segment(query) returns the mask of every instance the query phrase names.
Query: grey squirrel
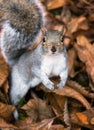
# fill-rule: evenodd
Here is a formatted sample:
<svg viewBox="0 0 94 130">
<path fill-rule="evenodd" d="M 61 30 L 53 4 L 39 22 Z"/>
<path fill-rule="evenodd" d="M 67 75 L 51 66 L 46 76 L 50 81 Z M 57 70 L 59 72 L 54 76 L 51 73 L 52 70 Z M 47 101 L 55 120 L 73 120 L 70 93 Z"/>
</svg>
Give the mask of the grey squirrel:
<svg viewBox="0 0 94 130">
<path fill-rule="evenodd" d="M 38 7 L 38 5 L 32 0 L 9 0 L 13 2 L 7 3 L 5 3 L 10 5 L 4 5 L 3 8 L 7 10 L 8 9 L 6 16 L 2 19 L 2 34 L 0 38 L 1 40 L 1 48 L 4 56 L 9 64 L 11 68 L 11 85 L 10 96 L 12 103 L 12 104 L 17 105 L 21 98 L 25 96 L 25 95 L 29 89 L 34 87 L 40 83 L 44 83 L 42 84 L 49 89 L 53 90 L 55 87 L 54 83 L 49 79 L 50 77 L 55 76 L 60 76 L 60 82 L 57 86 L 58 88 L 62 88 L 65 84 L 68 76 L 68 71 L 67 56 L 66 49 L 63 42 L 64 38 L 62 36 L 62 31 L 52 30 L 44 30 L 42 34 L 43 38 L 41 42 L 37 47 L 37 48 L 32 51 L 28 51 L 26 50 L 29 45 L 33 44 L 37 37 L 41 29 L 43 22 L 43 18 L 42 13 Z M 15 113 L 15 117 L 17 118 L 17 110 Z"/>
<path fill-rule="evenodd" d="M 64 46 L 62 34 L 62 32 L 55 30 L 48 30 L 43 33 L 43 39 L 41 43 L 37 46 L 37 48 L 32 51 L 28 51 L 26 52 L 21 56 L 20 57 L 18 61 L 12 68 L 11 76 L 12 80 L 12 85 L 10 93 L 11 100 L 14 105 L 18 105 L 17 104 L 20 100 L 27 92 L 29 89 L 34 87 L 41 83 L 47 88 L 51 90 L 53 90 L 55 87 L 54 83 L 52 82 L 51 81 L 49 78 L 55 76 L 60 76 L 60 83 L 56 86 L 57 88 L 61 88 L 65 85 L 68 75 L 68 71 L 67 56 L 66 49 Z"/>
</svg>

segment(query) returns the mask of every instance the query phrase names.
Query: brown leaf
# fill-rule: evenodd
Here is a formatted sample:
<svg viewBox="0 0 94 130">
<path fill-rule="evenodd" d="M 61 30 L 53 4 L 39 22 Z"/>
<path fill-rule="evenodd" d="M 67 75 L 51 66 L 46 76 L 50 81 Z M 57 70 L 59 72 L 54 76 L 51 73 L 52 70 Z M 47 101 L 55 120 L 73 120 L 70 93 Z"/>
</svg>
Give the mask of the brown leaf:
<svg viewBox="0 0 94 130">
<path fill-rule="evenodd" d="M 54 118 L 42 120 L 41 122 L 36 123 L 32 123 L 32 120 L 29 118 L 25 119 L 21 121 L 18 121 L 16 124 L 20 129 L 25 130 L 46 130 L 50 129 L 51 126 L 54 120 Z"/>
<path fill-rule="evenodd" d="M 46 12 L 46 16 L 45 16 L 47 20 L 47 23 L 46 28 L 48 29 L 52 29 L 57 30 L 55 29 L 60 30 L 61 29 L 63 24 L 60 20 L 56 19 L 56 17 L 52 14 L 50 12 Z"/>
<path fill-rule="evenodd" d="M 60 124 L 56 125 L 58 124 L 54 125 L 52 125 L 50 129 L 51 130 L 65 130 L 64 126 L 62 125 L 58 125 Z"/>
<path fill-rule="evenodd" d="M 93 107 L 90 109 L 83 112 L 81 114 L 83 114 L 84 118 L 82 122 L 83 122 L 83 124 L 86 124 L 86 122 L 88 122 L 88 124 L 90 124 L 94 126 L 94 122 L 93 121 L 94 121 L 94 108 Z M 77 113 L 78 114 L 77 116 L 80 115 Z M 86 122 L 83 122 L 83 121 L 86 121 Z M 87 120 L 89 120 L 87 121 Z"/>
<path fill-rule="evenodd" d="M 72 20 L 69 24 L 68 26 L 69 30 L 69 32 L 73 33 L 79 30 L 79 29 L 86 30 L 90 27 L 88 27 L 87 19 L 83 16 L 78 17 L 73 19 Z"/>
<path fill-rule="evenodd" d="M 9 86 L 8 81 L 5 81 L 4 86 L 3 84 L 4 93 L 6 97 L 6 101 L 9 102 Z"/>
<path fill-rule="evenodd" d="M 78 91 L 78 92 L 86 97 L 94 99 L 94 93 L 92 93 L 88 91 L 82 86 L 76 82 L 71 80 L 68 80 L 67 83 L 68 86 Z"/>
<path fill-rule="evenodd" d="M 94 22 L 94 14 L 90 14 L 92 15 L 89 15 L 89 20 L 90 22 Z"/>
<path fill-rule="evenodd" d="M 1 87 L 7 78 L 9 73 L 9 69 L 7 65 L 2 57 L 0 57 L 0 87 Z"/>
<path fill-rule="evenodd" d="M 75 75 L 75 71 L 74 68 L 75 70 L 74 66 L 77 55 L 76 57 L 76 53 L 74 49 L 70 49 L 68 52 L 68 67 L 69 75 L 70 77 L 74 77 Z"/>
<path fill-rule="evenodd" d="M 8 103 L 8 99 L 7 101 L 6 96 L 0 89 L 0 101 L 4 103 Z"/>
<path fill-rule="evenodd" d="M 83 126 L 87 128 L 89 128 L 93 130 L 94 129 L 94 125 L 92 124 L 93 122 L 92 123 L 94 116 L 94 108 L 91 108 L 91 109 L 81 112 L 77 112 L 71 115 L 70 113 L 70 118 L 72 123 L 77 124 L 81 126 Z"/>
<path fill-rule="evenodd" d="M 29 127 L 29 126 L 34 124 L 35 123 L 30 117 L 26 117 L 28 118 L 25 118 L 21 120 L 17 120 L 15 123 L 16 126 L 19 127 L 27 127 L 25 126 Z"/>
<path fill-rule="evenodd" d="M 64 113 L 64 106 L 65 106 L 66 98 L 59 95 L 58 95 L 54 93 L 48 93 L 48 100 L 49 101 L 54 112 L 58 118 L 60 118 L 64 122 L 64 117 L 63 117 L 64 114 L 63 114 Z M 60 115 L 61 115 L 61 116 Z M 59 117 L 60 116 L 60 117 Z"/>
<path fill-rule="evenodd" d="M 92 117 L 90 121 L 91 124 L 94 125 L 94 117 Z"/>
<path fill-rule="evenodd" d="M 91 77 L 91 78 L 94 83 L 94 48 L 89 42 L 86 37 L 82 36 L 78 36 L 77 39 L 77 44 L 74 45 L 76 50 L 77 50 L 79 58 L 80 58 L 80 60 L 84 62 L 86 66 L 86 69 L 88 73 Z"/>
<path fill-rule="evenodd" d="M 81 130 L 81 127 L 76 125 L 72 125 L 72 128 L 70 129 L 75 130 Z"/>
<path fill-rule="evenodd" d="M 79 35 L 78 37 L 77 35 L 77 45 L 78 45 L 84 49 L 85 49 L 89 50 L 93 55 L 94 53 L 94 46 L 92 46 L 88 39 L 83 35 Z"/>
<path fill-rule="evenodd" d="M 49 106 L 45 103 L 47 102 L 38 98 L 34 99 L 29 100 L 29 102 L 27 104 L 22 107 L 22 109 L 26 110 L 27 113 L 32 119 L 37 120 L 41 120 L 53 117 L 54 116 L 52 111 L 50 107 L 51 106 Z"/>
<path fill-rule="evenodd" d="M 6 121 L 1 118 L 0 119 L 0 130 L 18 130 L 20 129 L 15 126 L 6 122 Z"/>
<path fill-rule="evenodd" d="M 54 90 L 54 93 L 58 94 L 58 95 L 70 97 L 75 99 L 81 102 L 84 106 L 85 107 L 87 108 L 85 109 L 90 109 L 91 107 L 91 106 L 87 100 L 78 92 L 71 88 L 67 86 L 63 87 L 64 88 Z"/>
<path fill-rule="evenodd" d="M 0 117 L 1 117 L 8 121 L 11 121 L 13 112 L 15 108 L 14 107 L 14 106 L 9 105 L 1 103 L 0 104 Z"/>
<path fill-rule="evenodd" d="M 68 6 L 63 6 L 62 12 L 61 13 L 61 17 L 62 21 L 66 24 L 68 24 L 71 18 L 71 11 L 70 11 Z"/>
<path fill-rule="evenodd" d="M 48 0 L 47 7 L 49 10 L 54 9 L 61 7 L 65 5 L 72 4 L 72 2 L 67 0 L 50 0 L 49 2 Z"/>
<path fill-rule="evenodd" d="M 85 114 L 78 112 L 80 113 L 76 113 L 77 116 L 82 123 L 88 125 L 89 123 L 87 116 Z"/>
</svg>

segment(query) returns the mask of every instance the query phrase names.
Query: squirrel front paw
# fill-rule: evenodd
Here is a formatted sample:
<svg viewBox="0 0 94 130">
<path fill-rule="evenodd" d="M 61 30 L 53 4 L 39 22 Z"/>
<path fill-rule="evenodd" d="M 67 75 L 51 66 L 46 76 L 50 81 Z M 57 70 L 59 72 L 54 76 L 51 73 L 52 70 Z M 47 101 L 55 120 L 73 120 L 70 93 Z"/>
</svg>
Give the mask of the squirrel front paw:
<svg viewBox="0 0 94 130">
<path fill-rule="evenodd" d="M 50 82 L 46 84 L 46 87 L 51 90 L 54 90 L 54 83 Z"/>
<path fill-rule="evenodd" d="M 57 88 L 61 88 L 64 87 L 65 84 L 62 82 L 60 82 L 57 86 Z"/>
</svg>

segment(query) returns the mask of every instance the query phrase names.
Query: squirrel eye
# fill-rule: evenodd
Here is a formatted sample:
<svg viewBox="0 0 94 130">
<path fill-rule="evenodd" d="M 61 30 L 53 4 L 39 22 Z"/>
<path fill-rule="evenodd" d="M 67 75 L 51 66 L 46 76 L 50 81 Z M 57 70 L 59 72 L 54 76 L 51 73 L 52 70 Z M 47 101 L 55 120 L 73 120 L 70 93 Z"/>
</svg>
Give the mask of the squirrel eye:
<svg viewBox="0 0 94 130">
<path fill-rule="evenodd" d="M 64 40 L 63 36 L 61 39 L 61 42 L 65 41 Z"/>
<path fill-rule="evenodd" d="M 43 42 L 46 42 L 45 36 L 43 39 Z"/>
</svg>

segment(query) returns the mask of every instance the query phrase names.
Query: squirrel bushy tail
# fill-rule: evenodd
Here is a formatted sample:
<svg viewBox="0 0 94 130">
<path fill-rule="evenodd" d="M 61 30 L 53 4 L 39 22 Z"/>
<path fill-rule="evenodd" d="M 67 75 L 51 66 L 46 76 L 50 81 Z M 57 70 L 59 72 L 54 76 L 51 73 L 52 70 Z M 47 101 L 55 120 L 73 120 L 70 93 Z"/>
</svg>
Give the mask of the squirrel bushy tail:
<svg viewBox="0 0 94 130">
<path fill-rule="evenodd" d="M 28 46 L 33 44 L 37 38 L 40 33 L 41 28 L 43 24 L 43 15 L 42 8 L 40 5 L 39 1 L 33 0 L 1 0 L 5 2 L 3 3 L 2 1 L 0 8 L 0 21 L 2 26 L 2 30 L 0 38 L 1 41 L 0 41 L 2 52 L 7 61 L 10 65 L 13 65 L 17 60 L 20 56 L 21 55 L 25 52 Z"/>
</svg>

